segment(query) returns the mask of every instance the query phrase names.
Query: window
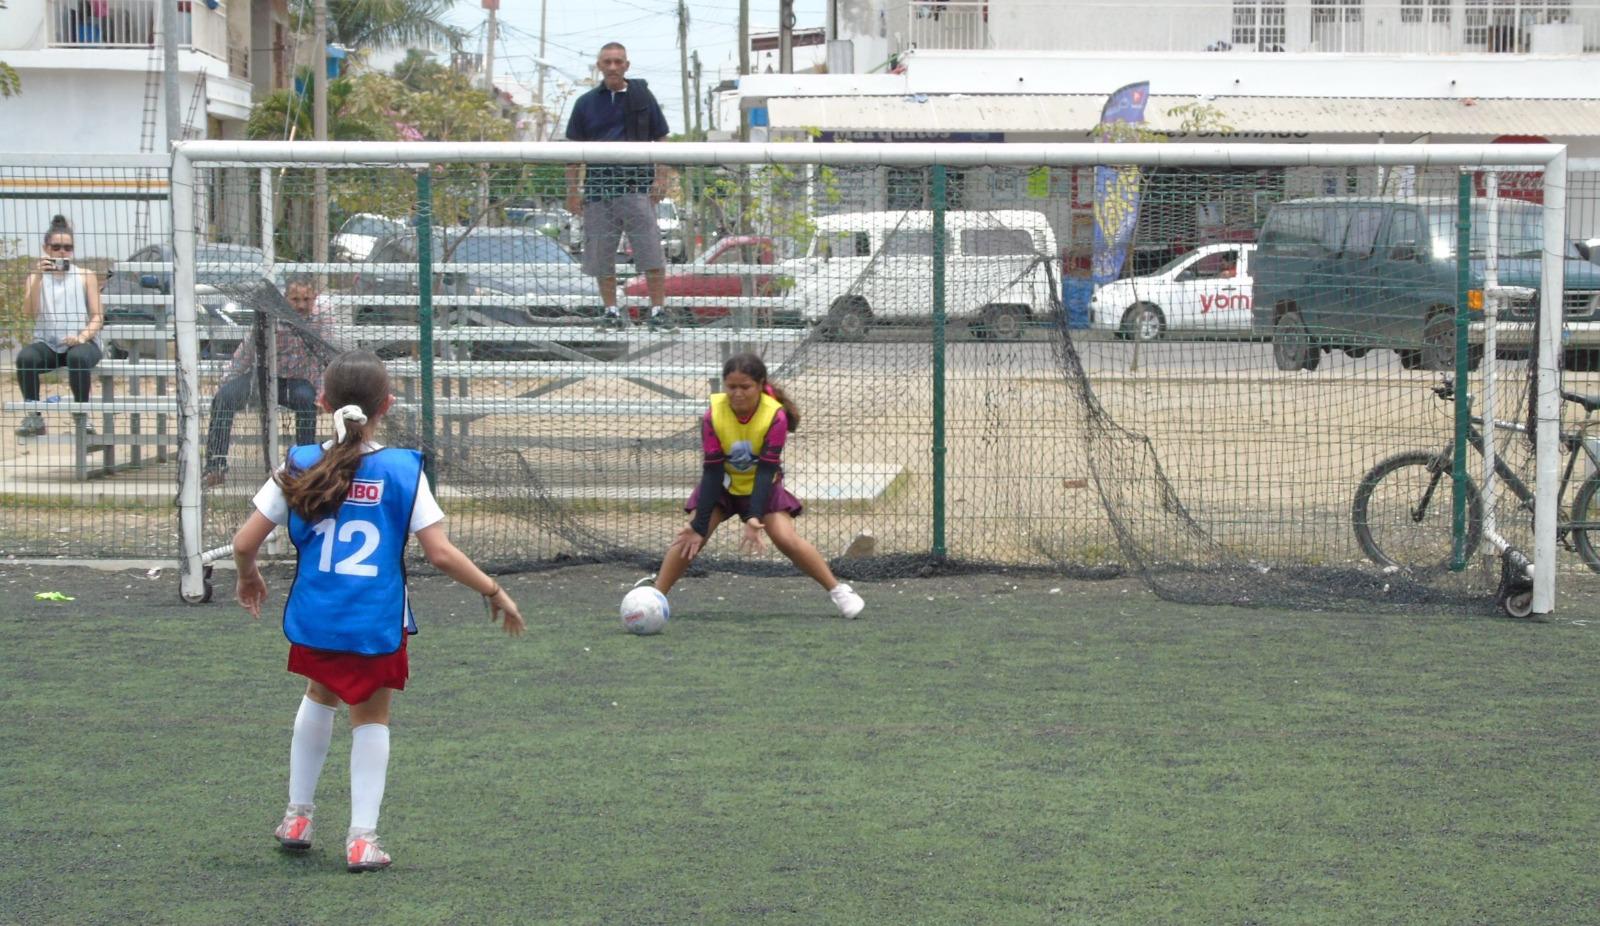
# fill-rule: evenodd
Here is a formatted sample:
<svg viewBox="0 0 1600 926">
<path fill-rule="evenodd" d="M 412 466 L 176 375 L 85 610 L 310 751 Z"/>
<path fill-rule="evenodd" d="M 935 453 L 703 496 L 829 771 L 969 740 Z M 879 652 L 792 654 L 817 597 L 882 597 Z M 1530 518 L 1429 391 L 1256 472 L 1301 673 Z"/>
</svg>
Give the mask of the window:
<svg viewBox="0 0 1600 926">
<path fill-rule="evenodd" d="M 868 257 L 872 254 L 870 233 L 862 231 L 838 231 L 830 234 L 818 236 L 816 246 L 817 256 L 845 258 L 856 257 Z"/>
<path fill-rule="evenodd" d="M 1463 31 L 1463 44 L 1475 46 L 1484 46 L 1488 45 L 1489 21 L 1488 0 L 1465 0 Z"/>
<path fill-rule="evenodd" d="M 1451 0 L 1429 0 L 1430 12 L 1430 23 L 1448 25 L 1451 21 Z"/>
<path fill-rule="evenodd" d="M 1399 209 L 1392 215 L 1385 238 L 1385 245 L 1390 251 L 1391 260 L 1395 257 L 1394 249 L 1398 247 L 1417 248 L 1421 237 L 1421 221 L 1415 209 Z"/>
<path fill-rule="evenodd" d="M 1272 212 L 1263 230 L 1260 241 L 1261 251 L 1289 256 L 1311 256 L 1320 249 L 1321 225 L 1320 210 L 1310 207 L 1292 206 L 1277 209 Z"/>
<path fill-rule="evenodd" d="M 981 257 L 1016 255 L 1033 255 L 1034 244 L 1031 234 L 1025 230 L 1004 228 L 963 229 L 960 234 L 962 256 Z"/>
<path fill-rule="evenodd" d="M 931 231 L 896 229 L 892 229 L 887 232 L 883 252 L 885 257 L 915 256 L 920 257 L 931 257 L 933 250 L 933 235 Z"/>
<path fill-rule="evenodd" d="M 1238 251 L 1228 250 L 1207 255 L 1201 258 L 1192 265 L 1181 275 L 1180 279 L 1189 280 L 1222 279 L 1231 278 L 1236 275 Z"/>
<path fill-rule="evenodd" d="M 924 209 L 924 175 L 922 170 L 911 168 L 889 168 L 886 177 L 886 210 Z"/>
<path fill-rule="evenodd" d="M 1370 257 L 1374 250 L 1384 215 L 1383 208 L 1361 208 L 1352 211 L 1343 249 L 1345 257 L 1360 258 Z"/>
<path fill-rule="evenodd" d="M 1234 0 L 1231 42 L 1235 47 L 1246 47 L 1266 51 L 1282 51 L 1286 40 L 1285 0 Z"/>
<path fill-rule="evenodd" d="M 888 168 L 886 178 L 886 199 L 885 208 L 889 211 L 931 208 L 931 174 L 924 168 Z M 946 207 L 951 210 L 965 208 L 966 172 L 952 169 L 946 169 Z"/>
<path fill-rule="evenodd" d="M 1233 24 L 1231 40 L 1235 46 L 1254 46 L 1257 40 L 1256 20 L 1257 8 L 1253 0 L 1235 0 L 1233 11 Z"/>
<path fill-rule="evenodd" d="M 1400 18 L 1402 23 L 1420 23 L 1424 21 L 1423 10 L 1423 0 L 1401 0 Z"/>
<path fill-rule="evenodd" d="M 1329 206 L 1319 208 L 1314 211 L 1320 231 L 1319 244 L 1321 252 L 1325 255 L 1336 255 L 1342 252 L 1352 210 Z"/>
</svg>

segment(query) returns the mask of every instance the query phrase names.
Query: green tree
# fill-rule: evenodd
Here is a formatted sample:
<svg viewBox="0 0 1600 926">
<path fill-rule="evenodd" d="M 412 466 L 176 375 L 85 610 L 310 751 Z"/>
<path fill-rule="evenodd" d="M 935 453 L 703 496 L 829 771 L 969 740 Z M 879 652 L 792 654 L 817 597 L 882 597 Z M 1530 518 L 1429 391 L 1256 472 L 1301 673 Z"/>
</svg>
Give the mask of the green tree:
<svg viewBox="0 0 1600 926">
<path fill-rule="evenodd" d="M 10 97 L 20 93 L 21 88 L 19 74 L 4 61 L 0 61 L 0 97 Z M 0 10 L 4 10 L 6 6 L 4 0 L 0 0 Z"/>
<path fill-rule="evenodd" d="M 353 49 L 387 49 L 411 46 L 459 48 L 464 38 L 463 32 L 445 22 L 444 17 L 456 0 L 328 0 L 329 41 Z M 308 1 L 301 0 L 307 8 L 302 22 L 312 22 Z"/>
</svg>

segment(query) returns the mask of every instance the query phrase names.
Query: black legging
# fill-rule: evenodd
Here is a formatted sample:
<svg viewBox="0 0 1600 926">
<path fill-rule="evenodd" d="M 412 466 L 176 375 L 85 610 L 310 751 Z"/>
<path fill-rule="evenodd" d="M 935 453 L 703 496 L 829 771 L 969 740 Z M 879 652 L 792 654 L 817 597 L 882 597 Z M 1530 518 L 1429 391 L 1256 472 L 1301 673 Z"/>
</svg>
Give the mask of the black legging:
<svg viewBox="0 0 1600 926">
<path fill-rule="evenodd" d="M 102 358 L 102 351 L 93 341 L 71 347 L 63 352 L 56 352 L 43 342 L 36 341 L 20 349 L 16 356 L 17 380 L 24 400 L 35 401 L 39 398 L 41 374 L 64 366 L 68 367 L 68 377 L 71 392 L 75 401 L 83 402 L 89 398 L 92 380 L 92 371 Z"/>
</svg>

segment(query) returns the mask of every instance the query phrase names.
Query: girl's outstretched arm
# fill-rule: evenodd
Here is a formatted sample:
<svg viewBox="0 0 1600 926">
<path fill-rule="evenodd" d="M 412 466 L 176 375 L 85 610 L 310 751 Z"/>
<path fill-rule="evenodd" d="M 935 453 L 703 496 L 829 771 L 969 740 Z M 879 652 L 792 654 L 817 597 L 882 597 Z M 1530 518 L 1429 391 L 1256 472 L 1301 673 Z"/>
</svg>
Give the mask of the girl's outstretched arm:
<svg viewBox="0 0 1600 926">
<path fill-rule="evenodd" d="M 416 537 L 429 563 L 449 577 L 484 596 L 488 601 L 491 621 L 501 618 L 506 634 L 519 635 L 525 627 L 525 623 L 516 604 L 498 582 L 483 572 L 450 541 L 441 523 L 435 523 L 417 532 Z"/>
<path fill-rule="evenodd" d="M 259 511 L 255 511 L 235 535 L 233 542 L 233 551 L 237 574 L 236 594 L 239 604 L 258 619 L 267 595 L 267 589 L 256 562 L 259 549 L 276 525 Z"/>
</svg>

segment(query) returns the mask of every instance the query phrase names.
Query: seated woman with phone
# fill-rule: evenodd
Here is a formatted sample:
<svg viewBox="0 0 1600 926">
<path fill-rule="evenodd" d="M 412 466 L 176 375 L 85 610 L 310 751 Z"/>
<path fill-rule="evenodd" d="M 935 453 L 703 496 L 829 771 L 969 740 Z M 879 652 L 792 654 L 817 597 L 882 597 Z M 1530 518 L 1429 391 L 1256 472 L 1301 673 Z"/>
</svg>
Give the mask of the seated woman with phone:
<svg viewBox="0 0 1600 926">
<path fill-rule="evenodd" d="M 34 319 L 33 340 L 17 352 L 15 362 L 18 383 L 24 400 L 38 401 L 42 373 L 65 366 L 74 401 L 83 402 L 89 398 L 93 369 L 103 357 L 97 338 L 104 322 L 96 272 L 73 263 L 74 237 L 70 223 L 62 216 L 56 215 L 44 237 L 44 254 L 26 280 L 23 303 L 25 314 Z M 33 437 L 45 434 L 45 422 L 38 412 L 29 412 L 15 432 L 18 436 Z"/>
</svg>

